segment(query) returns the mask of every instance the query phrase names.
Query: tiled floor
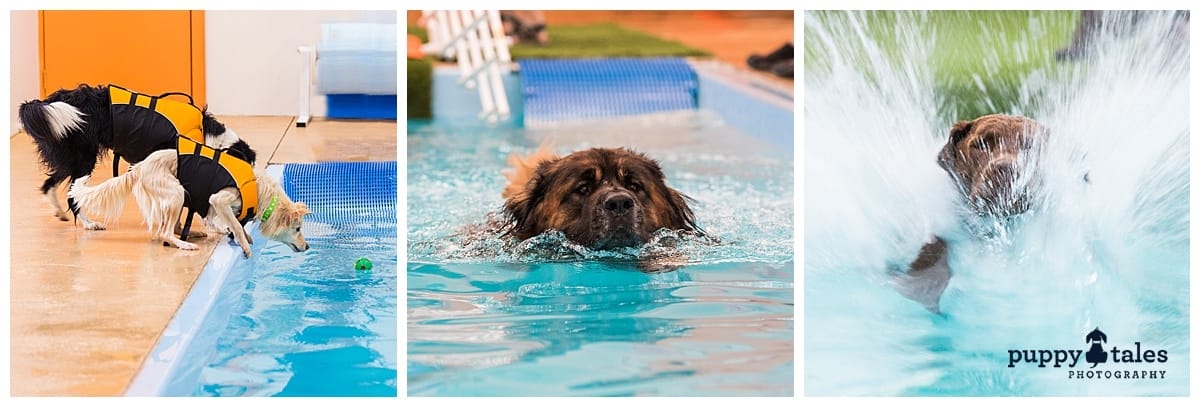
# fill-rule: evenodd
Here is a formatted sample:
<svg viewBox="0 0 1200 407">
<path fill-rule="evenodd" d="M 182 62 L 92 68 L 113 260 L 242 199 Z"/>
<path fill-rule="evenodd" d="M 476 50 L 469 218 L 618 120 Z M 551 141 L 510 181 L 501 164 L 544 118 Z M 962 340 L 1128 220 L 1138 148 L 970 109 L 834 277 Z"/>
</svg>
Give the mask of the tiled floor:
<svg viewBox="0 0 1200 407">
<path fill-rule="evenodd" d="M 11 326 L 11 393 L 15 396 L 46 395 L 122 395 L 220 240 L 219 236 L 200 240 L 201 250 L 188 252 L 151 243 L 135 204 L 130 201 L 119 219 L 108 223 L 109 231 L 86 231 L 71 223 L 53 219 L 48 205 L 37 191 L 45 177 L 39 167 L 31 139 L 23 133 L 11 137 Z M 317 119 L 304 128 L 295 128 L 293 117 L 221 117 L 224 122 L 250 144 L 259 153 L 258 168 L 273 163 L 333 161 L 388 161 L 396 159 L 397 125 L 395 121 L 329 121 Z M 95 183 L 111 177 L 111 163 L 107 160 L 99 164 L 91 182 Z"/>
</svg>

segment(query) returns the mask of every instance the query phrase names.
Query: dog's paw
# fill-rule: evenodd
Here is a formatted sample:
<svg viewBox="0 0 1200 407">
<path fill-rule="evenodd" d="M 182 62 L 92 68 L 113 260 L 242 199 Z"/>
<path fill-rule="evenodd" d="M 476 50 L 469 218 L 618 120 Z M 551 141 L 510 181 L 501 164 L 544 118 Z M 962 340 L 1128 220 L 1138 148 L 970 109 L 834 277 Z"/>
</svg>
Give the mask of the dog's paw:
<svg viewBox="0 0 1200 407">
<path fill-rule="evenodd" d="M 202 239 L 207 237 L 208 236 L 206 232 L 195 230 L 189 232 L 188 238 L 191 239 L 195 238 L 198 239 Z"/>
<path fill-rule="evenodd" d="M 65 221 L 70 221 L 70 219 L 66 214 L 65 212 L 61 211 L 55 211 L 53 215 L 59 220 L 62 221 L 67 222 Z"/>
<path fill-rule="evenodd" d="M 195 244 L 186 242 L 179 242 L 178 247 L 178 249 L 191 251 L 198 250 L 199 246 Z"/>
<path fill-rule="evenodd" d="M 244 256 L 247 260 L 248 259 L 252 257 L 252 254 L 250 250 L 245 248 L 243 248 Z"/>
<path fill-rule="evenodd" d="M 84 226 L 85 230 L 106 230 L 106 225 L 96 222 L 85 222 Z"/>
</svg>

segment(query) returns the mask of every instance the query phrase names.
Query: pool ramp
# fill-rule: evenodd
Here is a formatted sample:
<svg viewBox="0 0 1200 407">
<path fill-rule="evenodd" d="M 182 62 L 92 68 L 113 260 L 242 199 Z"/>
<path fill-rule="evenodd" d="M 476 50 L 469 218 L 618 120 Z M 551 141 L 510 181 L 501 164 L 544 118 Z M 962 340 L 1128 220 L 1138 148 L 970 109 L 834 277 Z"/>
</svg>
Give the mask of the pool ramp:
<svg viewBox="0 0 1200 407">
<path fill-rule="evenodd" d="M 681 58 L 613 58 L 609 59 L 526 59 L 520 60 L 520 73 L 524 103 L 524 118 L 526 126 L 557 122 L 637 115 L 662 112 L 697 109 L 698 83 L 696 72 L 687 61 Z"/>
<path fill-rule="evenodd" d="M 385 207 L 395 208 L 397 197 L 397 162 L 336 162 L 285 164 L 282 182 L 285 191 L 293 200 L 304 202 L 314 214 L 306 216 L 307 220 L 336 224 L 363 222 L 396 222 L 395 210 L 387 211 Z"/>
</svg>

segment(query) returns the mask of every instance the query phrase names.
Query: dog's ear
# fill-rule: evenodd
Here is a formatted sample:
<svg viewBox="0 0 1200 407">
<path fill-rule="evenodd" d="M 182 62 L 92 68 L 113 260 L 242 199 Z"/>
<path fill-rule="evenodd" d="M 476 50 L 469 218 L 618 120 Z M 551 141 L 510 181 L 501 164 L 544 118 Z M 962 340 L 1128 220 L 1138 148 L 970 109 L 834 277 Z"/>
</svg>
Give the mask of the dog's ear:
<svg viewBox="0 0 1200 407">
<path fill-rule="evenodd" d="M 663 191 L 664 195 L 661 200 L 659 219 L 664 219 L 667 223 L 659 226 L 677 230 L 683 230 L 704 233 L 696 226 L 694 215 L 688 203 L 695 201 L 686 195 L 666 185 L 665 175 L 657 161 L 643 154 L 624 149 L 630 153 L 634 154 L 641 159 L 657 186 L 656 190 Z"/>
<path fill-rule="evenodd" d="M 225 149 L 234 156 L 240 158 L 253 166 L 256 162 L 257 154 L 244 140 L 239 139 L 233 144 Z"/>
<path fill-rule="evenodd" d="M 216 119 L 215 116 L 207 111 L 207 106 L 205 106 L 202 111 L 202 121 L 201 125 L 203 130 L 206 134 L 217 135 L 225 133 L 226 129 L 225 125 Z"/>
<path fill-rule="evenodd" d="M 547 182 L 547 178 L 551 176 L 552 169 L 560 159 L 556 158 L 551 160 L 541 161 L 536 167 L 523 187 L 515 190 L 507 195 L 503 210 L 509 215 L 510 232 L 520 239 L 531 237 L 540 231 L 536 228 L 537 220 L 534 214 L 537 206 L 548 192 L 551 182 Z"/>
<path fill-rule="evenodd" d="M 277 235 L 282 229 L 290 228 L 293 223 L 297 221 L 302 221 L 305 215 L 311 214 L 311 212 L 304 203 L 299 202 L 288 205 L 283 205 L 270 220 L 260 225 L 260 229 L 264 235 Z"/>
<path fill-rule="evenodd" d="M 689 201 L 694 202 L 694 200 L 686 195 L 672 188 L 666 188 L 667 194 L 666 205 L 667 203 L 667 219 L 669 219 L 671 229 L 697 232 L 703 234 L 703 232 L 696 224 L 693 212 L 688 204 Z"/>
<path fill-rule="evenodd" d="M 954 165 L 958 158 L 957 149 L 957 144 L 963 140 L 970 132 L 975 122 L 973 121 L 960 121 L 953 125 L 949 134 L 948 140 L 938 155 L 938 163 L 941 168 L 954 175 Z"/>
<path fill-rule="evenodd" d="M 502 197 L 506 199 L 513 195 L 525 190 L 528 183 L 533 177 L 541 163 L 558 159 L 559 157 L 553 153 L 552 149 L 548 143 L 543 143 L 536 152 L 526 155 L 512 154 L 508 157 L 507 163 L 511 167 L 501 172 L 509 182 L 502 192 Z"/>
<path fill-rule="evenodd" d="M 973 127 L 976 121 L 973 120 L 969 121 L 960 121 L 954 124 L 950 130 L 949 139 L 949 144 L 956 144 L 966 137 Z"/>
<path fill-rule="evenodd" d="M 297 213 L 301 217 L 312 213 L 307 207 L 306 203 L 300 202 L 295 202 L 295 209 Z"/>
</svg>

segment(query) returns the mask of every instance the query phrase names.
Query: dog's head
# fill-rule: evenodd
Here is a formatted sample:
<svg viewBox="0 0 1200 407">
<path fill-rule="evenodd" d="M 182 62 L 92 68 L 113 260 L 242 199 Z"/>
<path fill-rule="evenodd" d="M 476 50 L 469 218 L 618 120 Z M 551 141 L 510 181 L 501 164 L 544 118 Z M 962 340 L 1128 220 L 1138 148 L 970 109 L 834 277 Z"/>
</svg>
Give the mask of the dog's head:
<svg viewBox="0 0 1200 407">
<path fill-rule="evenodd" d="M 528 174 L 510 178 L 513 183 L 505 192 L 506 201 L 504 209 L 513 223 L 510 233 L 523 240 L 551 229 L 562 231 L 569 240 L 596 248 L 610 248 L 636 246 L 646 243 L 653 233 L 662 228 L 697 232 L 693 214 L 687 203 L 689 198 L 666 185 L 663 172 L 656 162 L 641 154 L 624 149 L 593 148 L 561 157 L 546 156 L 538 162 L 528 163 Z"/>
<path fill-rule="evenodd" d="M 266 238 L 286 244 L 296 252 L 308 251 L 309 247 L 301 231 L 304 216 L 311 213 L 303 202 L 293 203 L 286 199 L 280 199 L 272 213 L 260 226 L 260 231 Z"/>
<path fill-rule="evenodd" d="M 229 154 L 249 163 L 253 166 L 256 160 L 256 152 L 233 131 L 219 121 L 205 108 L 202 113 L 202 127 L 204 131 L 205 140 L 205 144 L 218 149 L 226 149 Z"/>
<path fill-rule="evenodd" d="M 1037 157 L 1037 147 L 1047 136 L 1045 129 L 1035 121 L 1024 117 L 995 114 L 980 117 L 974 120 L 958 122 L 951 129 L 948 140 L 938 156 L 938 164 L 949 173 L 976 212 L 1004 216 L 1020 214 L 1028 210 L 1035 194 L 1036 173 L 1028 173 Z"/>
</svg>

